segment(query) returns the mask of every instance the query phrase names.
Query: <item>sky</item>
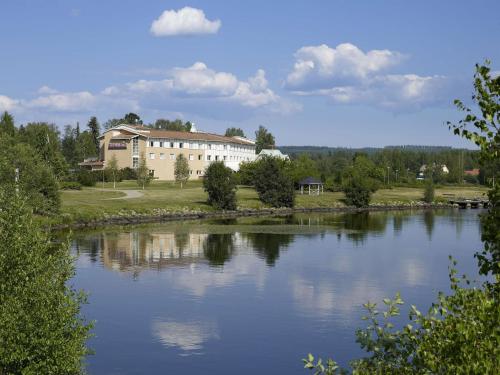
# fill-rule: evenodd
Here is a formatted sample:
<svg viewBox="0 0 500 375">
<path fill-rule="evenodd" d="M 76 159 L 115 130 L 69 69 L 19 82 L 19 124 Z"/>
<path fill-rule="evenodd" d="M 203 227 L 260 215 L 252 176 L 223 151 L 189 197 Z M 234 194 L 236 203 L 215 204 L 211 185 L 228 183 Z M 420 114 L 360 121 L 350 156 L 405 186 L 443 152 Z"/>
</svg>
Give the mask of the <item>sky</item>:
<svg viewBox="0 0 500 375">
<path fill-rule="evenodd" d="M 147 123 L 161 118 L 190 120 L 202 131 L 222 133 L 229 127 L 241 127 L 250 138 L 261 124 L 275 135 L 278 145 L 308 145 L 342 147 L 380 147 L 388 145 L 446 145 L 460 147 L 472 145 L 451 134 L 445 121 L 458 121 L 461 115 L 452 104 L 456 97 L 470 102 L 475 64 L 490 58 L 494 72 L 500 70 L 500 1 L 464 0 L 417 1 L 385 0 L 232 1 L 102 0 L 0 0 L 0 110 L 14 114 L 17 124 L 33 121 L 51 121 L 61 128 L 67 124 L 86 124 L 90 116 L 96 116 L 101 123 L 134 111 Z"/>
</svg>

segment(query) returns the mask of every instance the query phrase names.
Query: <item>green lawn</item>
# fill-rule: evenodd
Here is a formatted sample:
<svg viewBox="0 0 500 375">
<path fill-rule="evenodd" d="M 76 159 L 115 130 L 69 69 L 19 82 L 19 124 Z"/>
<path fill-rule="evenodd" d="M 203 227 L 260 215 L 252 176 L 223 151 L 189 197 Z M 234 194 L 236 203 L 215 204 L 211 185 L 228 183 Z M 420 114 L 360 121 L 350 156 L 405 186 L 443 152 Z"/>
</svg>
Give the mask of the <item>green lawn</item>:
<svg viewBox="0 0 500 375">
<path fill-rule="evenodd" d="M 66 221 L 97 219 L 113 215 L 128 215 L 136 213 L 144 214 L 151 213 L 197 211 L 209 211 L 213 210 L 206 202 L 206 195 L 199 181 L 189 183 L 182 189 L 177 185 L 171 182 L 154 182 L 144 190 L 138 187 L 135 181 L 125 181 L 117 184 L 117 190 L 137 190 L 143 193 L 143 197 L 124 199 L 111 199 L 125 197 L 124 192 L 114 191 L 111 184 L 98 185 L 94 188 L 85 188 L 79 191 L 62 191 L 62 210 L 61 220 Z M 383 189 L 376 192 L 373 197 L 373 204 L 391 204 L 408 203 L 412 201 L 419 201 L 423 195 L 423 189 L 398 187 L 391 189 Z M 342 192 L 326 192 L 319 196 L 297 194 L 296 207 L 303 208 L 328 207 L 339 207 L 344 206 Z M 473 186 L 467 187 L 445 187 L 436 189 L 436 199 L 443 200 L 452 197 L 476 197 L 481 196 L 486 192 L 485 188 Z M 266 207 L 258 199 L 256 192 L 250 187 L 239 187 L 237 193 L 238 207 L 242 209 L 251 208 L 256 209 Z"/>
</svg>

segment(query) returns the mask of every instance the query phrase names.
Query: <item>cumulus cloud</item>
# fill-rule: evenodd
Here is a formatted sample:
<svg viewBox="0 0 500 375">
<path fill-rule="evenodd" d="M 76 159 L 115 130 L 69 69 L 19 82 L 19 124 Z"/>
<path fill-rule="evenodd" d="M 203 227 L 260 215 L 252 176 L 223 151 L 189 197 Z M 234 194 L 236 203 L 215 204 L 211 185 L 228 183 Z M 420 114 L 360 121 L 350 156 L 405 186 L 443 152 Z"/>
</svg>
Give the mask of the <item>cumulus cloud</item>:
<svg viewBox="0 0 500 375">
<path fill-rule="evenodd" d="M 216 20 L 212 21 L 207 19 L 203 10 L 190 7 L 185 7 L 178 10 L 167 10 L 162 13 L 158 19 L 154 20 L 151 26 L 150 31 L 152 34 L 159 37 L 164 36 L 189 35 L 204 34 L 216 34 L 221 25 L 221 20 Z"/>
<path fill-rule="evenodd" d="M 14 109 L 18 105 L 19 101 L 11 98 L 7 96 L 1 95 L 0 96 L 0 111 L 10 111 Z"/>
<path fill-rule="evenodd" d="M 54 94 L 58 93 L 58 91 L 46 85 L 40 87 L 37 92 L 40 94 Z"/>
<path fill-rule="evenodd" d="M 152 323 L 152 332 L 163 345 L 167 347 L 176 347 L 184 351 L 202 350 L 204 342 L 214 339 L 219 339 L 218 327 L 215 323 L 195 321 L 191 322 L 185 322 L 165 321 L 157 320 Z"/>
<path fill-rule="evenodd" d="M 40 96 L 24 103 L 26 107 L 35 108 L 43 108 L 50 111 L 63 111 L 67 112 L 91 110 L 95 107 L 96 101 L 96 97 L 91 93 L 87 91 L 83 91 L 79 92 L 59 93 Z"/>
<path fill-rule="evenodd" d="M 396 111 L 417 109 L 440 102 L 444 98 L 448 82 L 445 76 L 421 76 L 414 74 L 390 74 L 385 71 L 401 62 L 406 56 L 398 52 L 387 50 L 373 50 L 364 52 L 353 44 L 345 43 L 333 48 L 326 45 L 301 47 L 295 54 L 296 61 L 293 69 L 288 75 L 285 82 L 285 88 L 299 95 L 319 95 L 328 97 L 333 103 L 342 104 L 367 104 Z"/>
</svg>

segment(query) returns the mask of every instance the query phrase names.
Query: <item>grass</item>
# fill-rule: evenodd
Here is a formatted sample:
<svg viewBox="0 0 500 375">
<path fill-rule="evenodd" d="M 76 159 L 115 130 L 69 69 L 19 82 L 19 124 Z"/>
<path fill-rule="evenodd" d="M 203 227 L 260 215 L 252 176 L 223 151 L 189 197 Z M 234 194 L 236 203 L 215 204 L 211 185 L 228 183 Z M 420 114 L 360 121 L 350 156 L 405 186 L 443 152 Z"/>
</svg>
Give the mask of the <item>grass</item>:
<svg viewBox="0 0 500 375">
<path fill-rule="evenodd" d="M 61 191 L 62 205 L 60 218 L 53 218 L 53 223 L 73 221 L 88 221 L 115 215 L 151 214 L 169 212 L 202 211 L 210 211 L 214 209 L 206 203 L 206 194 L 203 189 L 200 181 L 190 182 L 182 189 L 172 182 L 154 181 L 143 191 L 135 181 L 124 181 L 117 184 L 116 190 L 137 190 L 143 193 L 143 197 L 127 199 L 111 199 L 125 197 L 125 193 L 113 190 L 112 183 L 99 184 L 94 188 L 85 188 L 79 191 Z M 374 193 L 372 203 L 377 204 L 403 204 L 418 201 L 423 197 L 423 188 L 416 188 L 397 187 L 390 189 L 382 189 Z M 321 195 L 297 195 L 296 208 L 339 207 L 344 206 L 342 192 L 326 192 Z M 451 197 L 474 197 L 483 196 L 488 189 L 478 186 L 447 186 L 436 188 L 435 195 L 437 200 L 445 200 Z M 239 187 L 237 192 L 238 208 L 243 209 L 257 209 L 267 207 L 260 202 L 254 189 L 247 187 Z"/>
</svg>

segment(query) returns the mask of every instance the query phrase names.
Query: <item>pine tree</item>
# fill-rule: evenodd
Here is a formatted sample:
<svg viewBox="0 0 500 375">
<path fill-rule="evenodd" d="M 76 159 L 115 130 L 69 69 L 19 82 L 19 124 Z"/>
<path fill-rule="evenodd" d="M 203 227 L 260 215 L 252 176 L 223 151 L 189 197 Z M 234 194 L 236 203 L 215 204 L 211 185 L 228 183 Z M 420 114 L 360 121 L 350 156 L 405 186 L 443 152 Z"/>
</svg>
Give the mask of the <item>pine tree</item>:
<svg viewBox="0 0 500 375">
<path fill-rule="evenodd" d="M 95 146 L 97 156 L 98 154 L 99 156 L 99 144 L 100 126 L 95 116 L 94 116 L 92 117 L 91 117 L 87 125 L 89 129 L 92 136 L 92 139 Z"/>
<path fill-rule="evenodd" d="M 16 129 L 14 124 L 14 120 L 13 116 L 6 111 L 5 111 L 0 118 L 0 134 L 2 133 L 7 134 L 12 137 L 16 134 Z"/>
</svg>

